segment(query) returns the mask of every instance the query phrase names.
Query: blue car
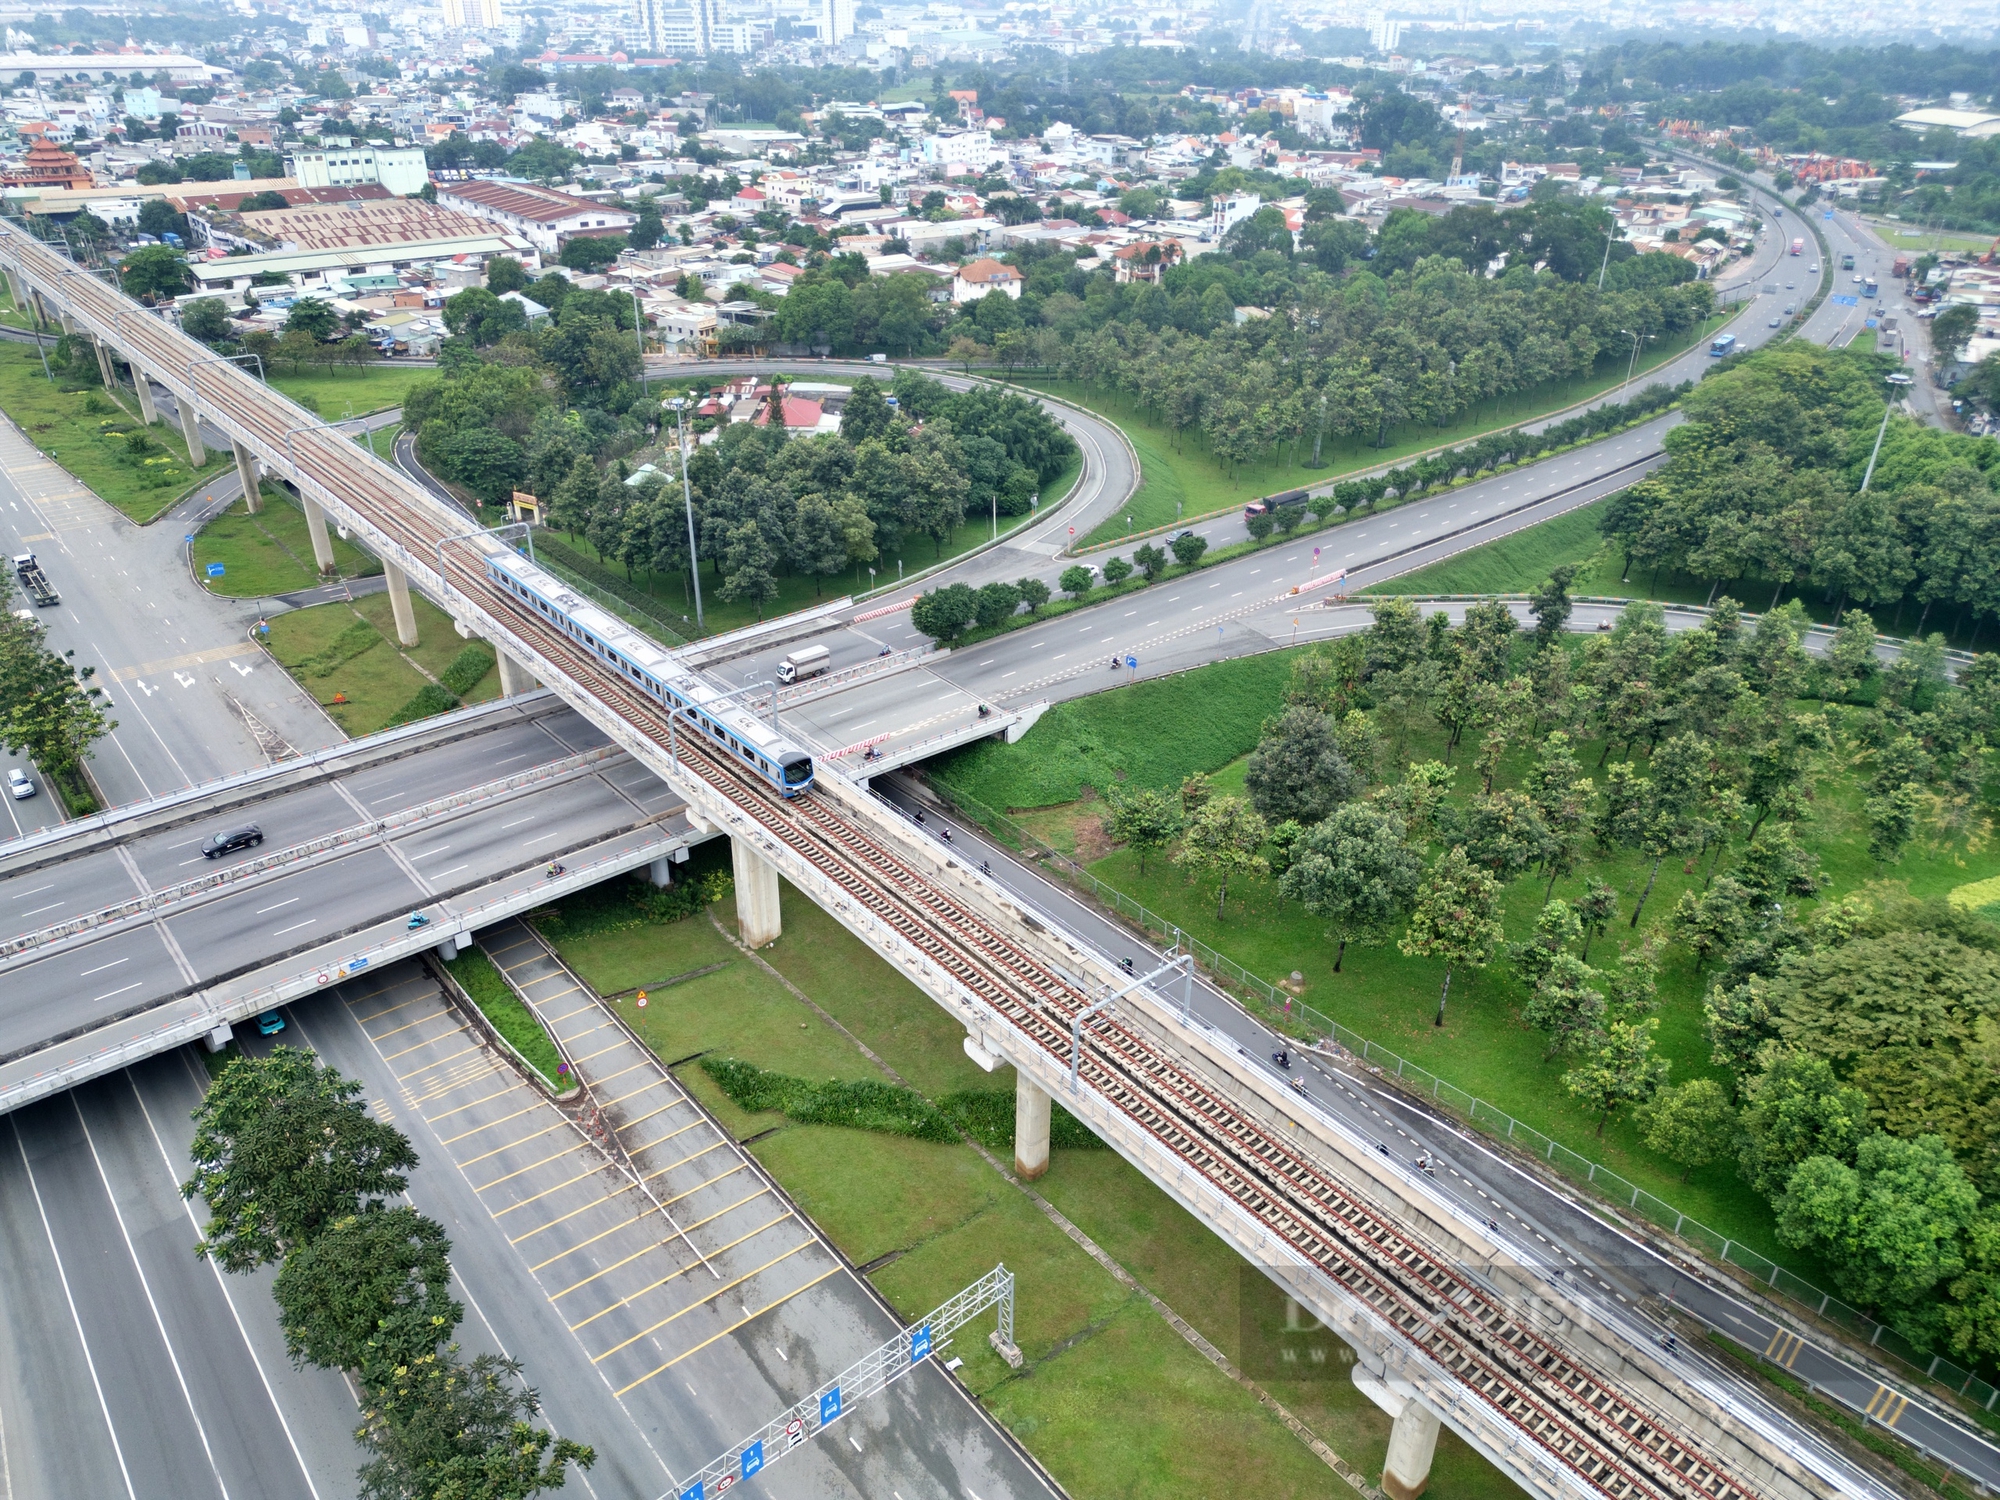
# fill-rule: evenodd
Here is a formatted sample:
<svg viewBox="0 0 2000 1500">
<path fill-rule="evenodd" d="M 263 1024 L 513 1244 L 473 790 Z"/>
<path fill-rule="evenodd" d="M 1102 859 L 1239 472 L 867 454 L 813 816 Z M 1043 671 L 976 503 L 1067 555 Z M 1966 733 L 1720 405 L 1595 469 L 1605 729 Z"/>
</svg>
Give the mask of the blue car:
<svg viewBox="0 0 2000 1500">
<path fill-rule="evenodd" d="M 256 1017 L 256 1023 L 259 1034 L 265 1036 L 273 1035 L 285 1029 L 286 1023 L 283 1017 L 276 1011 L 267 1011 Z"/>
</svg>

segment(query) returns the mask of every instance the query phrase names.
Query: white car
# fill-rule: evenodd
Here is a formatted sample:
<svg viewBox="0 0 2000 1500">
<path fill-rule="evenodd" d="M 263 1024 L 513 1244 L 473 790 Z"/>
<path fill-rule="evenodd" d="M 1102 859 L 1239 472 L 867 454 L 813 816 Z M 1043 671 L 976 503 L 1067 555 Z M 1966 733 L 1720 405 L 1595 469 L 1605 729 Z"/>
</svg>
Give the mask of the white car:
<svg viewBox="0 0 2000 1500">
<path fill-rule="evenodd" d="M 1819 274 L 1820 270 L 1819 264 L 1814 263 L 1809 268 L 1809 273 L 1815 275 Z"/>
<path fill-rule="evenodd" d="M 7 779 L 9 790 L 14 800 L 25 800 L 36 795 L 38 789 L 33 780 L 20 768 L 10 768 Z"/>
</svg>

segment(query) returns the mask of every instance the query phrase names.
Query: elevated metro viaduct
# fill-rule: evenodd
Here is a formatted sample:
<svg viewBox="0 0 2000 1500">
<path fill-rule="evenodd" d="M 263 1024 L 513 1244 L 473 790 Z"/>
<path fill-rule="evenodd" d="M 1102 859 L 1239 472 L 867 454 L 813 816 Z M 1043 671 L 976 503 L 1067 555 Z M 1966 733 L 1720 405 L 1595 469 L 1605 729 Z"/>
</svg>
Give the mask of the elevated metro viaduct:
<svg viewBox="0 0 2000 1500">
<path fill-rule="evenodd" d="M 1356 1347 L 1398 1412 L 1385 1483 L 1401 1500 L 1422 1490 L 1438 1423 L 1443 1421 L 1531 1492 L 1553 1496 L 1802 1496 L 1870 1489 L 1850 1472 L 1830 1472 L 1811 1445 L 1695 1391 L 1646 1344 L 1543 1275 L 1517 1247 L 1384 1168 L 1352 1130 L 1296 1099 L 1179 1011 L 1164 988 L 1130 985 L 1119 968 L 895 818 L 838 773 L 821 777 L 815 795 L 789 802 L 683 735 L 675 751 L 660 708 L 576 641 L 511 607 L 488 581 L 480 559 L 497 546 L 387 465 L 27 236 L 0 229 L 0 264 L 16 291 L 173 393 L 192 438 L 199 419 L 228 434 L 249 480 L 259 462 L 299 490 L 319 548 L 328 513 L 383 559 L 400 633 L 413 637 L 410 582 L 502 653 L 510 687 L 531 674 L 675 792 L 691 825 L 730 835 L 747 939 L 764 942 L 777 933 L 780 873 L 958 1017 L 978 1051 L 1015 1066 L 1023 1122 L 1033 1130 L 1054 1093 L 1125 1157 Z M 1028 1168 L 1046 1147 L 1031 1135 L 1018 1149 Z"/>
</svg>

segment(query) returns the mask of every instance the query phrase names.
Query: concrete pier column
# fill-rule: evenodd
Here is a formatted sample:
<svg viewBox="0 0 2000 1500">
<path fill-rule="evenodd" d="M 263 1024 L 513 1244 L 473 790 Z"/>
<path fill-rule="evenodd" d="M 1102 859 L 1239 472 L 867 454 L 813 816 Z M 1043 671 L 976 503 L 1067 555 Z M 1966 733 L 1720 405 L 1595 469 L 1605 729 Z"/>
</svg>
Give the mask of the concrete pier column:
<svg viewBox="0 0 2000 1500">
<path fill-rule="evenodd" d="M 149 426 L 158 423 L 160 419 L 150 381 L 138 364 L 127 361 L 131 370 L 144 424 Z"/>
<path fill-rule="evenodd" d="M 671 868 L 672 860 L 670 855 L 664 855 L 652 861 L 646 868 L 645 874 L 649 883 L 656 887 L 665 888 L 671 886 L 672 882 Z"/>
<path fill-rule="evenodd" d="M 330 543 L 324 511 L 310 496 L 302 496 L 302 503 L 311 538 L 316 567 L 321 574 L 331 574 L 335 568 L 335 559 Z"/>
<path fill-rule="evenodd" d="M 95 353 L 103 385 L 108 392 L 115 392 L 119 386 L 109 350 L 105 344 L 93 338 L 91 342 Z"/>
<path fill-rule="evenodd" d="M 535 677 L 505 649 L 496 647 L 502 696 L 515 696 L 532 690 L 535 685 Z M 654 883 L 663 885 L 668 882 L 662 878 Z"/>
<path fill-rule="evenodd" d="M 406 648 L 413 648 L 418 644 L 419 638 L 406 575 L 394 564 L 385 561 L 384 567 L 399 644 Z"/>
<path fill-rule="evenodd" d="M 1426 1489 L 1434 1456 L 1440 1425 L 1439 1418 L 1418 1400 L 1409 1399 L 1393 1422 L 1382 1479 L 1382 1488 L 1391 1500 L 1416 1500 Z"/>
<path fill-rule="evenodd" d="M 198 416 L 191 401 L 181 400 L 178 404 L 181 427 L 192 464 L 198 468 L 206 464 L 206 450 L 199 433 Z"/>
<path fill-rule="evenodd" d="M 261 509 L 260 466 L 255 455 L 240 442 L 233 442 L 232 447 L 246 505 L 247 512 L 255 514 Z"/>
<path fill-rule="evenodd" d="M 732 858 L 739 932 L 744 943 L 754 949 L 775 941 L 782 933 L 778 874 L 774 866 L 765 860 L 744 839 L 731 837 Z"/>
<path fill-rule="evenodd" d="M 39 290 L 31 290 L 29 294 L 34 312 L 40 325 L 45 329 L 49 327 L 52 321 L 49 316 L 46 302 Z"/>
<path fill-rule="evenodd" d="M 1015 1172 L 1023 1181 L 1033 1181 L 1047 1173 L 1050 1160 L 1049 1130 L 1051 1113 L 1051 1096 L 1017 1069 L 1015 1139 Z"/>
</svg>

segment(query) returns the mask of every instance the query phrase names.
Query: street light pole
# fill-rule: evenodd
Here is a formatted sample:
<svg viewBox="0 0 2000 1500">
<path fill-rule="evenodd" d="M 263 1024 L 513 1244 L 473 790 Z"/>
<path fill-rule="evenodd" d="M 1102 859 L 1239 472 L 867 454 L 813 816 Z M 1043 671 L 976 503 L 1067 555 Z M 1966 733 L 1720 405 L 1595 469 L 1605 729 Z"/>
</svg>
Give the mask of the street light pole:
<svg viewBox="0 0 2000 1500">
<path fill-rule="evenodd" d="M 1896 395 L 1886 401 L 1884 414 L 1859 493 L 1867 493 L 1872 479 L 1872 475 L 1885 437 L 1887 423 L 1891 414 L 1900 401 L 1900 389 L 1912 383 L 1910 376 L 1898 372 L 1887 376 L 1888 383 L 1898 388 Z"/>
<path fill-rule="evenodd" d="M 691 482 L 685 418 L 686 398 L 677 396 L 668 403 L 675 413 L 677 426 L 677 440 L 681 461 L 686 517 L 690 550 L 690 568 L 693 587 L 697 631 L 702 634 L 705 630 L 699 580 L 699 564 L 695 523 L 692 509 Z"/>
</svg>

